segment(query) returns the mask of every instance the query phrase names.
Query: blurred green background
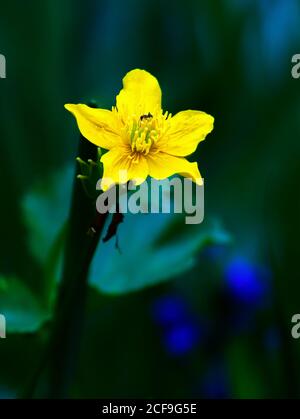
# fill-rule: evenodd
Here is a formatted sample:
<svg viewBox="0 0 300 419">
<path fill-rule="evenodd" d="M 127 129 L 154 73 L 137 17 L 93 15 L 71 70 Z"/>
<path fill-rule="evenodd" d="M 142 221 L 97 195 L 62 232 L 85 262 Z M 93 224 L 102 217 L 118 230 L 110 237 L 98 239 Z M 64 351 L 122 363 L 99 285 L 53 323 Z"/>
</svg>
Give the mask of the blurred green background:
<svg viewBox="0 0 300 419">
<path fill-rule="evenodd" d="M 78 366 L 69 392 L 69 397 L 127 397 L 272 398 L 300 396 L 300 342 L 291 337 L 291 316 L 300 311 L 299 234 L 300 81 L 291 78 L 291 57 L 300 51 L 300 0 L 175 0 L 171 1 L 105 0 L 30 0 L 26 2 L 0 0 L 0 51 L 7 59 L 7 78 L 0 80 L 1 229 L 0 312 L 7 317 L 7 339 L 0 339 L 0 398 L 14 398 L 23 392 L 44 351 L 51 322 L 51 303 L 58 279 L 56 257 L 60 252 L 59 235 L 70 204 L 71 180 L 78 144 L 78 129 L 63 107 L 64 103 L 86 103 L 95 98 L 100 107 L 111 108 L 121 87 L 122 77 L 133 68 L 145 68 L 159 79 L 163 93 L 163 108 L 173 113 L 187 109 L 202 110 L 215 116 L 215 130 L 198 148 L 196 155 L 205 183 L 205 222 L 186 233 L 174 224 L 165 244 L 158 243 L 166 221 L 150 217 L 142 221 L 128 220 L 120 230 L 120 245 L 130 242 L 129 252 L 142 251 L 135 257 L 142 264 L 134 271 L 116 253 L 111 261 L 115 270 L 106 266 L 99 250 L 89 287 L 86 316 Z"/>
</svg>

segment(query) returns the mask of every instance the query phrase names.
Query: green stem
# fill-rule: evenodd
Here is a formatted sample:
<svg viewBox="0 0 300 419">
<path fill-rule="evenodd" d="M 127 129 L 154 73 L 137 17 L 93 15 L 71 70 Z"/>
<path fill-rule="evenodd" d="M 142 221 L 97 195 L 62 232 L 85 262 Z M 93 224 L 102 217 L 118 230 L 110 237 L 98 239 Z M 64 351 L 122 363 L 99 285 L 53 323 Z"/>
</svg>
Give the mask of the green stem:
<svg viewBox="0 0 300 419">
<path fill-rule="evenodd" d="M 64 398 L 68 396 L 68 390 L 74 374 L 83 324 L 87 286 L 88 273 L 106 218 L 106 214 L 97 216 L 96 223 L 91 224 L 91 220 L 95 218 L 95 202 L 87 197 L 80 182 L 75 177 L 68 234 L 65 251 L 63 273 L 57 300 L 49 349 L 49 368 L 46 386 L 46 396 L 52 398 Z M 79 148 L 79 156 L 85 160 L 97 158 L 97 148 L 81 137 Z M 90 230 L 93 234 L 87 234 Z"/>
</svg>

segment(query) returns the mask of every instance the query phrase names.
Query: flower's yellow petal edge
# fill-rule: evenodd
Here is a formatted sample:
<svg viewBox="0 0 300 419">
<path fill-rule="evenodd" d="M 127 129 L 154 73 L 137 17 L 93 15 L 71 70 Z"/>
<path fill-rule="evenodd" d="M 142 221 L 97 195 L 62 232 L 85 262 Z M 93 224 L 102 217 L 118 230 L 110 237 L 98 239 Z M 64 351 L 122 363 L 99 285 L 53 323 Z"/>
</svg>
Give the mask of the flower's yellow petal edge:
<svg viewBox="0 0 300 419">
<path fill-rule="evenodd" d="M 66 104 L 65 108 L 75 116 L 81 134 L 88 140 L 99 147 L 102 147 L 106 149 L 110 149 L 122 143 L 121 137 L 119 133 L 120 131 L 118 125 L 119 121 L 113 112 L 108 110 L 91 108 L 83 104 Z"/>
<path fill-rule="evenodd" d="M 138 162 L 134 162 L 130 156 L 126 147 L 113 149 L 106 153 L 101 157 L 101 161 L 104 166 L 104 171 L 102 180 L 101 184 L 101 188 L 105 191 L 110 187 L 115 184 L 124 184 L 131 180 L 135 182 L 136 185 L 139 185 L 144 182 L 148 175 L 149 171 L 147 161 L 145 156 L 141 155 Z"/>
<path fill-rule="evenodd" d="M 202 186 L 203 181 L 199 171 L 198 166 L 196 162 L 191 163 L 186 158 L 174 156 L 161 152 L 152 155 L 150 154 L 147 155 L 147 159 L 149 170 L 149 175 L 154 178 L 160 180 L 164 179 L 178 173 L 185 177 L 189 178 L 197 184 Z"/>
<path fill-rule="evenodd" d="M 157 146 L 164 152 L 177 156 L 187 156 L 193 153 L 196 149 L 199 143 L 204 140 L 207 135 L 213 130 L 214 124 L 214 119 L 212 116 L 200 111 L 188 110 L 178 113 L 169 120 L 169 126 L 165 136 L 161 139 L 161 143 Z"/>
<path fill-rule="evenodd" d="M 149 112 L 154 115 L 161 111 L 161 90 L 157 79 L 147 71 L 139 69 L 134 69 L 126 74 L 126 75 L 123 79 L 123 88 L 117 97 L 116 102 L 118 112 L 126 119 L 129 117 L 138 117 L 148 114 Z"/>
</svg>

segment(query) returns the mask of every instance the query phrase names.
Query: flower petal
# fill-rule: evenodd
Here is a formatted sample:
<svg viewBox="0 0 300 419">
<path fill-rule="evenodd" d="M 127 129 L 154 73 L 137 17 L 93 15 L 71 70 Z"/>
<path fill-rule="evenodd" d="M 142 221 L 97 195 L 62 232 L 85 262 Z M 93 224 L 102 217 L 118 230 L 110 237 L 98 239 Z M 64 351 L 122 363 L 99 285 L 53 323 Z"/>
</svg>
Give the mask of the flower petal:
<svg viewBox="0 0 300 419">
<path fill-rule="evenodd" d="M 91 108 L 83 104 L 74 105 L 76 104 L 66 104 L 65 108 L 75 116 L 81 134 L 88 140 L 97 146 L 109 149 L 123 142 L 119 134 L 118 124 L 119 122 L 117 117 L 113 112 L 108 110 Z"/>
<path fill-rule="evenodd" d="M 135 116 L 139 118 L 140 116 L 148 114 L 149 112 L 154 115 L 161 111 L 161 90 L 157 79 L 145 70 L 136 69 L 127 73 L 123 80 L 123 87 L 116 99 L 116 102 L 118 111 L 125 119 L 129 116 Z"/>
<path fill-rule="evenodd" d="M 168 153 L 159 152 L 154 154 L 149 153 L 147 156 L 147 160 L 149 169 L 149 175 L 154 178 L 160 180 L 164 179 L 177 173 L 185 177 L 190 178 L 199 185 L 204 184 L 202 179 L 196 162 L 191 163 L 186 159 L 182 157 L 178 157 L 167 154 Z"/>
<path fill-rule="evenodd" d="M 205 139 L 206 135 L 210 133 L 213 129 L 214 119 L 212 116 L 200 111 L 187 110 L 178 113 L 169 120 L 169 128 L 168 130 L 161 140 L 160 144 L 157 144 L 158 148 L 167 153 L 177 156 L 185 156 L 189 155 L 195 151 L 199 143 L 200 142 Z"/>
<path fill-rule="evenodd" d="M 106 153 L 101 157 L 101 161 L 104 165 L 104 169 L 103 178 L 101 183 L 101 187 L 104 191 L 114 184 L 122 184 L 126 183 L 130 180 L 132 180 L 138 185 L 142 183 L 146 179 L 148 175 L 148 166 L 146 158 L 141 154 L 136 162 L 131 158 L 130 153 L 131 150 L 123 146 L 123 147 L 114 148 Z"/>
</svg>

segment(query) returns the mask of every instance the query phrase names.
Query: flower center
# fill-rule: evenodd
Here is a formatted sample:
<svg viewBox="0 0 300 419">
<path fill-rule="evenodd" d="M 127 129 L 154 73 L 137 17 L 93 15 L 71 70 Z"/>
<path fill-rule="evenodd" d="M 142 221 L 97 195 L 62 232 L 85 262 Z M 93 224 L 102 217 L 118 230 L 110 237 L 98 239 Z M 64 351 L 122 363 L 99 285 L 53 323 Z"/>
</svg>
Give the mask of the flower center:
<svg viewBox="0 0 300 419">
<path fill-rule="evenodd" d="M 132 152 L 136 153 L 140 153 L 146 155 L 148 154 L 150 150 L 152 145 L 156 142 L 158 136 L 157 125 L 157 121 L 150 112 L 148 114 L 142 115 L 137 119 L 134 118 L 133 121 L 130 133 L 130 138 L 131 148 Z"/>
</svg>

